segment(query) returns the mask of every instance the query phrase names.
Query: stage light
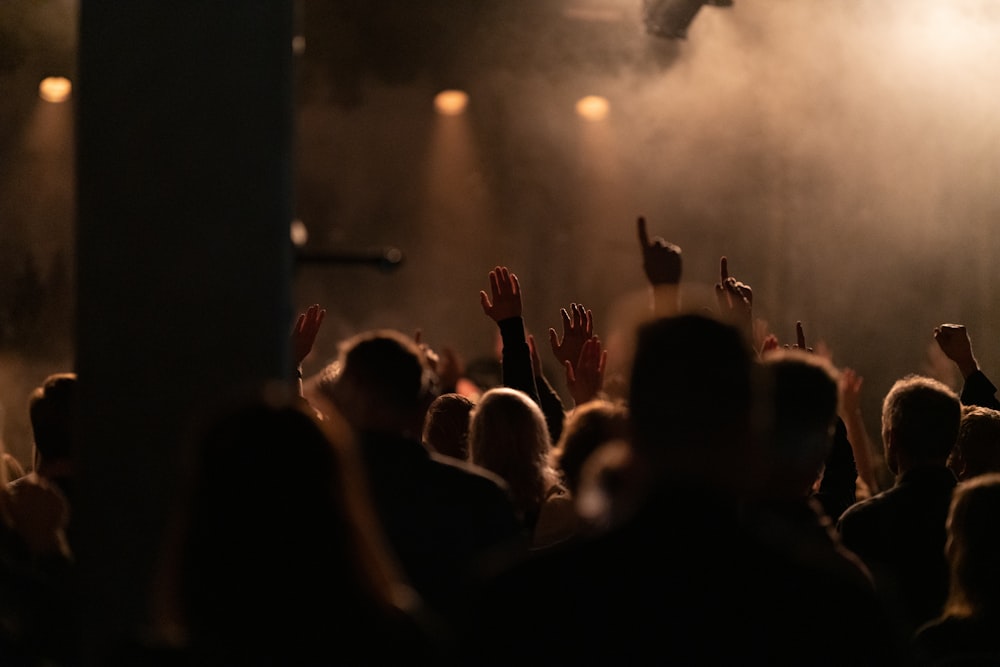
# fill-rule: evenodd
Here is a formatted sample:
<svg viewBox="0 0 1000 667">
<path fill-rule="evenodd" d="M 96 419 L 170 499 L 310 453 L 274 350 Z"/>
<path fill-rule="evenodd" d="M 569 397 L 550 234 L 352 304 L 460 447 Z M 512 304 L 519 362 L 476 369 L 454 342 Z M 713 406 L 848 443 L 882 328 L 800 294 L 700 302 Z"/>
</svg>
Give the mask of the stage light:
<svg viewBox="0 0 1000 667">
<path fill-rule="evenodd" d="M 608 100 L 600 96 L 591 95 L 581 98 L 576 104 L 576 112 L 582 117 L 591 121 L 600 121 L 607 117 L 610 107 Z"/>
<path fill-rule="evenodd" d="M 459 115 L 464 112 L 468 104 L 469 98 L 466 92 L 459 90 L 445 90 L 438 93 L 435 98 L 434 103 L 437 112 L 443 115 Z"/>
<path fill-rule="evenodd" d="M 46 77 L 39 83 L 39 96 L 44 100 L 49 102 L 58 103 L 66 101 L 70 96 L 72 89 L 72 85 L 69 79 L 62 77 Z"/>
<path fill-rule="evenodd" d="M 670 39 L 684 39 L 687 35 L 687 30 L 702 6 L 707 5 L 722 7 L 732 6 L 732 0 L 643 0 L 643 19 L 647 32 L 653 35 Z"/>
</svg>

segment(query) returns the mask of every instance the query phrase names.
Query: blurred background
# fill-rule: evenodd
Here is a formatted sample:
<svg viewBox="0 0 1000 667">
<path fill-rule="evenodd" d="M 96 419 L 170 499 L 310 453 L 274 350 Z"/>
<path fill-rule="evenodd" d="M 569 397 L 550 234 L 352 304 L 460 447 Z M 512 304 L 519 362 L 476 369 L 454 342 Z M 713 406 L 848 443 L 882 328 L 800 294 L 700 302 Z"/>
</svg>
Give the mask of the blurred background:
<svg viewBox="0 0 1000 667">
<path fill-rule="evenodd" d="M 548 374 L 567 400 L 561 371 L 547 350 L 546 330 L 560 327 L 559 309 L 577 301 L 594 310 L 596 331 L 611 348 L 612 374 L 624 369 L 629 327 L 648 302 L 636 239 L 636 216 L 645 215 L 651 231 L 683 247 L 685 303 L 710 306 L 722 255 L 734 276 L 754 287 L 755 312 L 783 342 L 794 343 L 795 321 L 803 321 L 809 345 L 827 349 L 838 366 L 855 368 L 865 379 L 865 415 L 874 435 L 881 398 L 894 380 L 909 372 L 930 373 L 958 387 L 954 371 L 936 352 L 931 330 L 942 321 L 966 323 L 985 373 L 1000 378 L 1000 318 L 995 314 L 1000 202 L 1000 5 L 992 0 L 845 0 L 836 3 L 795 0 L 737 0 L 712 4 L 683 0 L 299 0 L 296 11 L 295 221 L 290 229 L 300 250 L 293 285 L 296 308 L 319 302 L 329 313 L 305 372 L 315 372 L 335 356 L 338 341 L 361 330 L 382 326 L 416 332 L 434 348 L 451 347 L 468 362 L 495 355 L 495 326 L 481 311 L 478 295 L 494 265 L 509 265 L 523 285 L 526 327 L 538 337 Z M 72 369 L 74 254 L 74 79 L 77 0 L 4 0 L 0 5 L 0 398 L 5 446 L 24 463 L 31 462 L 26 395 L 50 372 Z"/>
</svg>

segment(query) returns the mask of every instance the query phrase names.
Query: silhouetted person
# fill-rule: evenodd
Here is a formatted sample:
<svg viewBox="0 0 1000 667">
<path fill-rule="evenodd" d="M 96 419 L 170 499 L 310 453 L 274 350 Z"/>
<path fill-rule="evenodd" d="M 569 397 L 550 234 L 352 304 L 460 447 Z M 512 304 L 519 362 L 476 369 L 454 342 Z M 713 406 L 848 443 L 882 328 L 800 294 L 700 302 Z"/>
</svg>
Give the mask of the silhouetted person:
<svg viewBox="0 0 1000 667">
<path fill-rule="evenodd" d="M 77 503 L 77 493 L 74 427 L 78 405 L 79 384 L 75 373 L 65 372 L 49 375 L 40 386 L 36 387 L 29 396 L 29 414 L 34 442 L 34 469 L 32 474 L 42 478 L 55 487 L 66 499 L 69 509 L 69 523 L 67 527 L 67 536 L 72 547 L 78 541 L 74 535 L 72 513 Z M 21 481 L 28 481 L 30 474 Z"/>
<path fill-rule="evenodd" d="M 390 544 L 410 582 L 433 609 L 446 616 L 484 570 L 495 566 L 493 559 L 504 560 L 527 549 L 505 482 L 480 467 L 427 451 L 420 440 L 426 410 L 435 397 L 434 377 L 415 342 L 397 331 L 377 330 L 359 334 L 342 343 L 338 360 L 329 367 L 320 380 L 319 389 L 340 410 L 356 432 L 374 504 Z"/>
<path fill-rule="evenodd" d="M 544 548 L 571 538 L 577 531 L 579 524 L 572 500 L 549 461 L 551 447 L 546 419 L 537 404 L 521 391 L 500 386 L 483 393 L 473 411 L 469 433 L 470 461 L 500 476 L 508 485 L 515 508 L 533 548 Z"/>
<path fill-rule="evenodd" d="M 849 508 L 839 519 L 838 528 L 845 546 L 860 556 L 874 576 L 878 590 L 885 597 L 905 633 L 910 634 L 921 624 L 940 614 L 947 592 L 948 570 L 944 555 L 946 518 L 956 480 L 946 463 L 957 437 L 961 416 L 961 406 L 957 395 L 943 383 L 926 377 L 910 375 L 897 381 L 884 398 L 882 414 L 882 435 L 888 466 L 897 479 L 893 487 Z"/>
<path fill-rule="evenodd" d="M 929 665 L 1000 665 L 1000 568 L 1000 532 L 997 528 L 997 518 L 1000 514 L 1000 474 L 994 473 L 973 478 L 959 484 L 954 493 L 947 524 L 948 536 L 946 552 L 950 567 L 950 584 L 948 597 L 942 615 L 921 627 L 915 637 L 920 657 Z"/>
<path fill-rule="evenodd" d="M 368 500 L 346 425 L 338 430 L 339 416 L 330 415 L 323 421 L 284 383 L 213 413 L 196 436 L 190 485 L 162 576 L 159 593 L 177 597 L 158 598 L 161 627 L 181 633 L 183 658 L 193 665 L 385 665 L 407 658 L 419 661 L 434 655 L 435 639 L 421 625 L 419 603 L 396 572 Z M 275 475 L 275 457 L 293 462 L 291 469 Z"/>
<path fill-rule="evenodd" d="M 20 478 L 16 484 L 6 484 L 6 470 L 0 469 L 0 665 L 75 665 L 79 658 L 77 650 L 75 588 L 75 563 L 65 535 L 69 509 L 64 496 L 42 477 L 31 475 Z"/>
<path fill-rule="evenodd" d="M 469 460 L 468 437 L 470 414 L 475 404 L 471 399 L 461 394 L 452 392 L 443 394 L 435 398 L 428 408 L 424 423 L 422 440 L 432 451 L 464 461 Z"/>
<path fill-rule="evenodd" d="M 553 458 L 556 465 L 568 490 L 574 495 L 578 494 L 581 472 L 588 457 L 601 446 L 615 440 L 624 440 L 628 438 L 628 411 L 624 405 L 605 400 L 593 400 L 577 407 L 568 414 L 560 440 L 556 445 Z"/>
<path fill-rule="evenodd" d="M 1000 472 L 1000 411 L 975 405 L 963 405 L 962 418 L 958 437 L 948 462 L 949 467 L 959 480 L 963 480 L 980 475 L 993 472 Z"/>
</svg>

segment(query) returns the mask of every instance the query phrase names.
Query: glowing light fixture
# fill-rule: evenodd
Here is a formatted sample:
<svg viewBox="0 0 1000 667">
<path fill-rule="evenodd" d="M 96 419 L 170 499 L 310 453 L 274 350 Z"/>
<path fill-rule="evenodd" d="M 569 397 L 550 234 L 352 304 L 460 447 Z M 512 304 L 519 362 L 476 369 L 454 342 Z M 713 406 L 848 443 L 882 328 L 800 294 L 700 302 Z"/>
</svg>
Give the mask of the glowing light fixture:
<svg viewBox="0 0 1000 667">
<path fill-rule="evenodd" d="M 460 90 L 445 90 L 438 93 L 435 97 L 434 103 L 436 111 L 443 115 L 459 115 L 464 112 L 468 104 L 469 99 L 468 94 Z"/>
<path fill-rule="evenodd" d="M 290 228 L 290 234 L 293 244 L 297 247 L 302 247 L 307 243 L 309 234 L 306 226 L 302 220 L 298 219 L 292 221 Z"/>
<path fill-rule="evenodd" d="M 66 101 L 70 96 L 72 89 L 72 85 L 69 79 L 62 77 L 46 77 L 39 83 L 39 95 L 43 100 L 54 103 L 60 103 Z"/>
<path fill-rule="evenodd" d="M 607 99 L 600 96 L 591 95 L 581 98 L 576 104 L 576 111 L 579 115 L 587 120 L 594 121 L 600 121 L 607 117 L 610 109 L 609 103 Z"/>
<path fill-rule="evenodd" d="M 304 55 L 306 48 L 306 39 L 304 35 L 295 35 L 292 40 L 292 50 L 294 55 L 299 56 Z"/>
</svg>

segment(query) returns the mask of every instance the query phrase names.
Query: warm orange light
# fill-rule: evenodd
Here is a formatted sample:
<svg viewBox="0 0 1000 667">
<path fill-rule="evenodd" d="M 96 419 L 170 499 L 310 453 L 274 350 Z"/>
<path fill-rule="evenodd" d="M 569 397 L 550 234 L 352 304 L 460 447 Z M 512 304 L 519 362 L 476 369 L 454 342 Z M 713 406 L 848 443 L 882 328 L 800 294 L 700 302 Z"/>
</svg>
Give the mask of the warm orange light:
<svg viewBox="0 0 1000 667">
<path fill-rule="evenodd" d="M 434 102 L 437 112 L 444 115 L 459 115 L 464 112 L 468 104 L 469 98 L 466 92 L 459 90 L 444 90 L 437 94 Z"/>
<path fill-rule="evenodd" d="M 70 96 L 72 89 L 72 85 L 69 79 L 62 77 L 46 77 L 39 83 L 39 94 L 42 99 L 49 102 L 58 103 L 66 101 Z"/>
<path fill-rule="evenodd" d="M 295 35 L 292 40 L 292 50 L 294 55 L 299 56 L 304 55 L 306 48 L 306 39 L 304 35 Z"/>
<path fill-rule="evenodd" d="M 582 117 L 591 121 L 597 121 L 602 120 L 607 117 L 610 107 L 608 100 L 604 97 L 591 95 L 581 98 L 576 105 L 576 112 Z"/>
<path fill-rule="evenodd" d="M 290 231 L 291 240 L 296 247 L 302 247 L 308 242 L 308 229 L 302 220 L 297 219 L 292 221 Z"/>
</svg>

